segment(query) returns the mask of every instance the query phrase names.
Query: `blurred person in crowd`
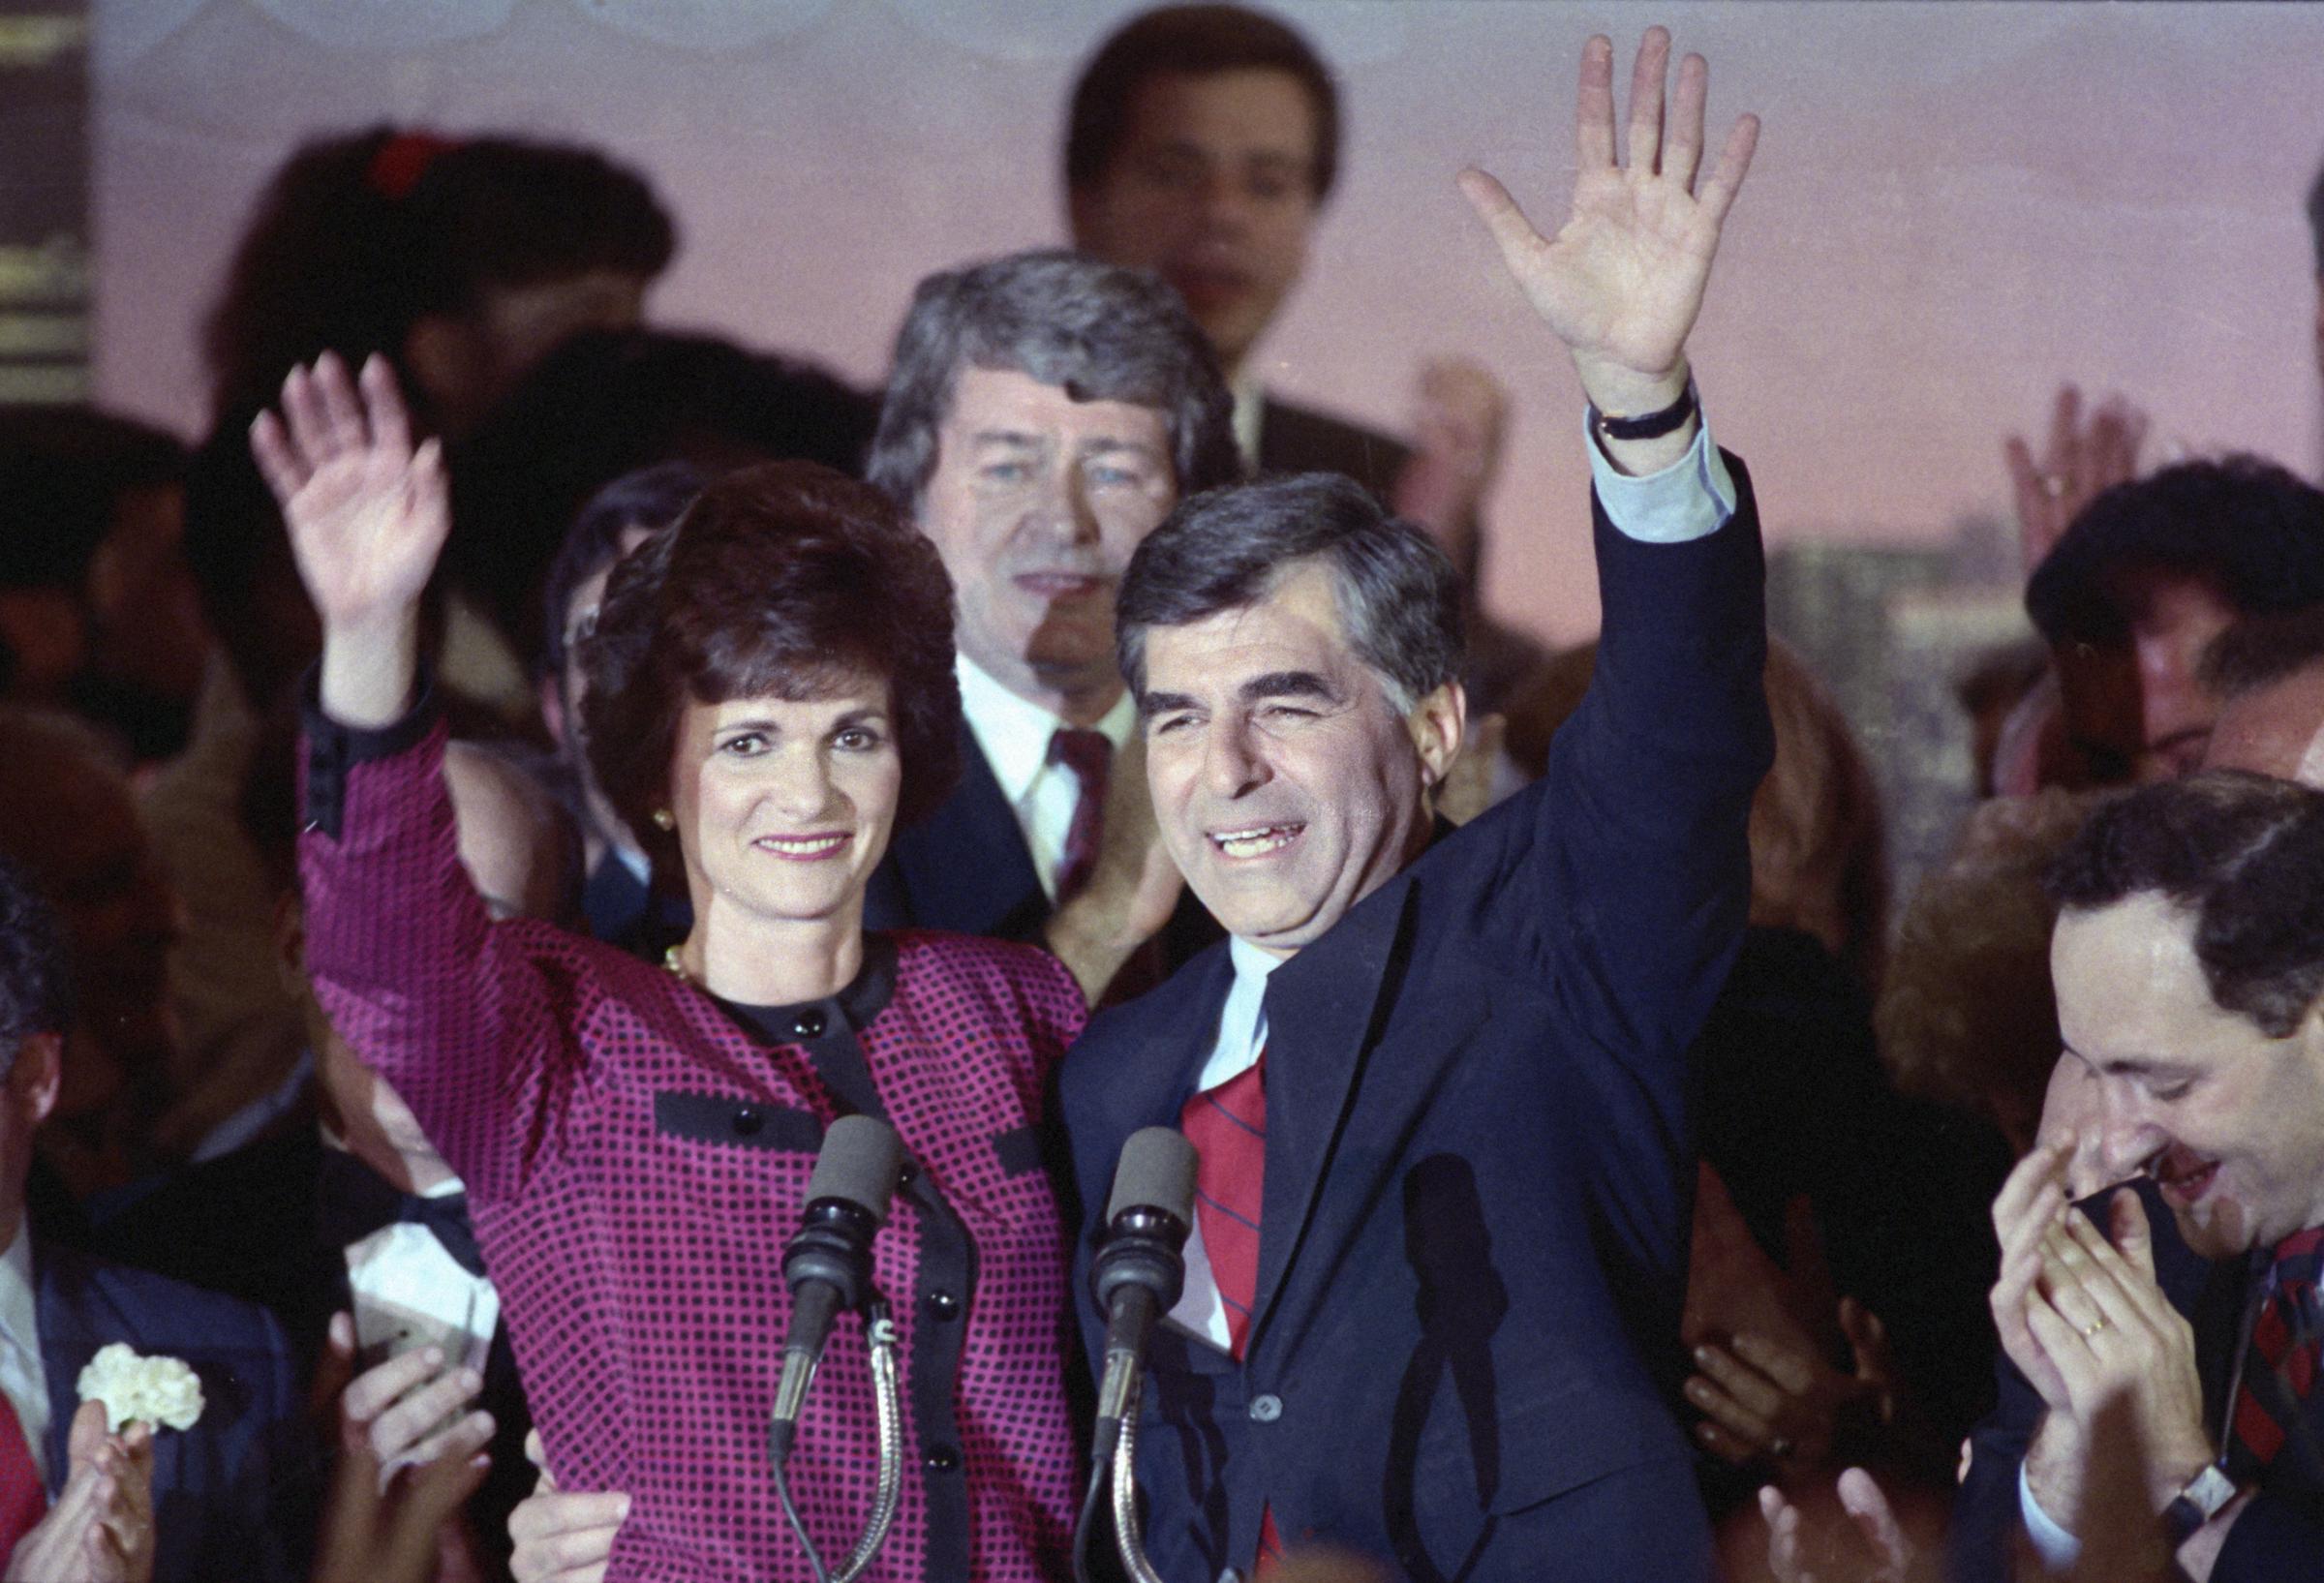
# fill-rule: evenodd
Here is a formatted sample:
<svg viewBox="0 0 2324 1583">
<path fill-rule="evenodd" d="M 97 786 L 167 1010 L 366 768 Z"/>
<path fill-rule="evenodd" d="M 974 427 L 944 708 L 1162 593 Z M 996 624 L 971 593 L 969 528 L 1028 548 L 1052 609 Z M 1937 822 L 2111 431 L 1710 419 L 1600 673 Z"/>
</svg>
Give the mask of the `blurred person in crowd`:
<svg viewBox="0 0 2324 1583">
<path fill-rule="evenodd" d="M 1224 390 L 1210 350 L 1179 300 L 1151 276 L 1052 250 L 1015 255 L 924 279 L 901 332 L 867 476 L 906 507 L 942 556 L 955 589 L 963 772 L 960 787 L 919 827 L 899 831 L 870 889 L 866 918 L 872 927 L 923 927 L 1013 939 L 1042 938 L 1069 961 L 1093 999 L 1139 945 L 1168 924 L 1159 952 L 1173 965 L 1218 936 L 1159 846 L 1136 764 L 1136 706 L 1116 667 L 1114 616 L 1116 583 L 1133 551 L 1182 497 L 1237 476 Z"/>
<path fill-rule="evenodd" d="M 2324 492 L 2256 457 L 2181 463 L 2101 492 L 2073 520 L 2029 580 L 2026 605 L 2055 656 L 2061 687 L 2060 717 L 2071 783 L 2111 784 L 2187 773 L 2199 764 L 2218 706 L 2198 674 L 2203 649 L 2237 620 L 2324 602 Z"/>
<path fill-rule="evenodd" d="M 518 655 L 536 655 L 546 640 L 541 596 L 544 577 L 576 516 L 596 493 L 631 472 L 676 459 L 710 475 L 759 461 L 800 459 L 859 476 L 877 417 L 877 403 L 812 365 L 706 335 L 630 328 L 578 332 L 542 359 L 449 454 L 455 522 L 440 576 L 501 630 Z"/>
<path fill-rule="evenodd" d="M 584 729 L 589 674 L 580 657 L 596 625 L 606 584 L 616 563 L 676 519 L 708 480 L 692 464 L 672 460 L 618 478 L 596 494 L 574 519 L 544 581 L 543 640 L 535 675 L 543 722 L 556 747 L 556 782 L 578 825 L 582 842 L 581 918 L 592 935 L 655 959 L 691 925 L 682 898 L 656 895 L 645 850 L 615 810 L 591 767 Z"/>
<path fill-rule="evenodd" d="M 2204 767 L 2250 770 L 2324 788 L 2324 603 L 2297 612 L 2241 622 L 2215 641 L 2203 659 L 2202 682 L 2220 701 Z"/>
<path fill-rule="evenodd" d="M 1748 907 L 1747 807 L 1769 760 L 1759 555 L 1748 480 L 1702 429 L 1684 350 L 1758 124 L 1740 120 L 1697 192 L 1708 68 L 1686 58 L 1665 125 L 1670 37 L 1650 29 L 1634 66 L 1628 166 L 1616 164 L 1612 46 L 1595 37 L 1581 53 L 1573 217 L 1551 243 L 1482 171 L 1461 178 L 1515 283 L 1570 354 L 1589 400 L 1596 548 L 1605 617 L 1598 679 L 1536 784 L 1440 838 L 1430 803 L 1464 737 L 1458 575 L 1430 538 L 1344 475 L 1304 474 L 1195 497 L 1139 547 L 1118 597 L 1120 664 L 1139 701 L 1160 827 L 1188 882 L 1234 936 L 1149 995 L 1101 1015 L 1067 1059 L 1058 1086 L 1086 1219 L 1078 1248 L 1086 1266 L 1120 1143 L 1138 1126 L 1179 1123 L 1203 1154 L 1186 1295 L 1151 1347 L 1136 1448 L 1147 1548 L 1163 1575 L 1247 1574 L 1274 1550 L 1339 1544 L 1422 1576 L 1540 1577 L 1701 1578 L 1714 1565 L 1686 1441 L 1672 1416 L 1695 1156 L 1687 1053 L 1730 966 Z M 1103 1320 L 1083 1306 L 1085 1342 L 1098 1349 Z"/>
<path fill-rule="evenodd" d="M 1182 297 L 1215 349 L 1233 395 L 1235 436 L 1247 472 L 1264 476 L 1324 470 L 1349 474 L 1438 539 L 1461 576 L 1469 636 L 1464 677 L 1475 712 L 1493 712 L 1544 655 L 1538 644 L 1483 614 L 1480 598 L 1483 537 L 1480 509 L 1498 472 L 1508 395 L 1484 369 L 1458 358 L 1428 362 L 1415 378 L 1415 444 L 1278 398 L 1267 390 L 1256 348 L 1304 271 L 1315 228 L 1339 173 L 1343 115 L 1334 76 L 1305 38 L 1274 16 L 1235 4 L 1167 6 L 1136 15 L 1111 35 L 1082 69 L 1068 107 L 1063 167 L 1074 245 L 1109 261 L 1157 271 Z"/>
<path fill-rule="evenodd" d="M 0 858 L 0 1230 L 8 1238 L 0 1268 L 0 1551 L 18 1547 L 5 1575 L 31 1583 L 75 1576 L 208 1580 L 290 1578 L 307 1466 L 289 1351 L 278 1325 L 261 1312 L 144 1271 L 94 1260 L 51 1233 L 26 1197 L 38 1133 L 55 1105 L 73 1030 L 88 1014 L 75 1005 L 70 923 L 49 911 L 29 869 Z M 80 1405 L 79 1375 L 102 1347 L 113 1343 L 186 1362 L 200 1380 L 201 1416 L 187 1430 L 132 1428 L 107 1436 L 105 1412 Z M 112 1566 L 80 1572 L 95 1547 Z"/>
<path fill-rule="evenodd" d="M 75 1199 L 122 1183 L 168 1149 L 173 1111 L 198 1078 L 185 1063 L 167 996 L 167 961 L 178 926 L 177 901 L 138 821 L 127 775 L 114 746 L 84 721 L 59 713 L 0 708 L 0 853 L 21 864 L 57 911 L 79 996 L 52 1117 L 42 1135 L 41 1151 Z"/>
<path fill-rule="evenodd" d="M 180 548 L 184 447 L 174 437 L 126 418 L 83 409 L 13 408 L 0 410 L 0 695 L 14 702 L 67 708 L 118 736 L 136 764 L 163 759 L 183 747 L 210 645 Z"/>
<path fill-rule="evenodd" d="M 248 456 L 247 425 L 294 363 L 327 348 L 351 358 L 380 352 L 422 392 L 428 428 L 443 435 L 470 431 L 545 352 L 583 328 L 627 329 L 676 246 L 672 222 L 643 178 L 587 148 L 491 137 L 459 140 L 384 127 L 318 138 L 295 150 L 256 203 L 205 331 L 213 428 L 188 468 L 183 547 L 220 654 L 202 686 L 188 748 L 157 776 L 143 803 L 149 831 L 187 906 L 187 925 L 170 963 L 171 997 L 189 1056 L 215 1093 L 209 1123 L 277 1088 L 289 1076 L 305 1043 L 300 1020 L 274 968 L 273 890 L 233 811 L 260 718 L 316 655 L 319 634 L 274 502 Z M 493 717 L 520 721 L 534 707 L 523 662 L 469 605 L 455 598 L 432 607 L 433 652 L 450 698 L 494 700 L 455 709 L 472 732 Z"/>
<path fill-rule="evenodd" d="M 414 1426 L 411 1410 L 388 1419 L 382 1436 L 425 1429 L 475 1397 L 488 1420 L 491 1474 L 468 1507 L 461 1563 L 487 1577 L 506 1576 L 506 1515 L 532 1482 L 521 1450 L 530 1421 L 495 1288 L 482 1263 L 461 1184 L 393 1089 L 362 1063 L 322 1012 L 305 967 L 304 916 L 297 883 L 294 730 L 286 715 L 261 738 L 240 804 L 246 830 L 278 885 L 276 918 L 280 971 L 307 1029 L 308 1060 L 266 1111 L 215 1134 L 193 1165 L 92 1210 L 94 1245 L 109 1256 L 262 1305 L 280 1320 L 305 1368 L 325 1357 L 331 1315 L 352 1305 L 370 1362 L 382 1348 L 438 1351 L 442 1374 L 381 1376 L 364 1388 L 392 1402 L 407 1390 L 431 1407 L 448 1393 L 455 1399 Z M 531 780 L 474 744 L 447 743 L 443 773 L 462 868 L 492 916 L 558 918 L 565 891 L 562 847 L 543 838 L 542 795 Z"/>
<path fill-rule="evenodd" d="M 794 1225 L 823 1129 L 840 1114 L 869 1113 L 898 1128 L 914 1165 L 873 1252 L 876 1286 L 893 1296 L 915 1447 L 886 1562 L 901 1574 L 1063 1575 L 1075 1467 L 1059 1320 L 1065 1294 L 1060 1224 L 1037 1143 L 1047 1073 L 1086 1017 L 1081 992 L 1054 958 L 1021 947 L 917 932 L 866 935 L 863 890 L 895 824 L 925 813 L 950 791 L 959 742 L 948 584 L 935 552 L 882 493 L 808 463 L 769 464 L 716 479 L 671 528 L 616 565 L 588 646 L 587 743 L 601 784 L 659 872 L 682 874 L 695 923 L 660 967 L 530 919 L 492 921 L 460 871 L 439 766 L 443 734 L 417 664 L 418 603 L 450 523 L 439 450 L 414 443 L 383 360 L 353 381 L 332 358 L 293 375 L 253 442 L 283 505 L 326 634 L 307 736 L 301 851 L 308 968 L 330 1022 L 397 1094 L 464 1182 L 550 1460 L 574 1487 L 630 1495 L 608 1576 L 803 1577 L 810 1568 L 783 1525 L 763 1446 L 789 1305 L 774 1226 Z M 863 1331 L 842 1325 L 827 1348 L 786 1477 L 818 1549 L 844 1556 L 871 1499 L 873 1387 Z"/>
</svg>

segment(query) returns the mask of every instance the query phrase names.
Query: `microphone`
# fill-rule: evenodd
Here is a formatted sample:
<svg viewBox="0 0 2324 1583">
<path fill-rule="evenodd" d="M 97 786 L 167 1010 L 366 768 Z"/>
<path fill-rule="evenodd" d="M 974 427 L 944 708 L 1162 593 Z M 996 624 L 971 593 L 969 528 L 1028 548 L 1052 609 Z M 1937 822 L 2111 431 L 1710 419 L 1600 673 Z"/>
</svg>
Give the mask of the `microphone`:
<svg viewBox="0 0 2324 1583">
<path fill-rule="evenodd" d="M 1108 1322 L 1093 1455 L 1101 1470 L 1111 1461 L 1139 1381 L 1145 1348 L 1153 1323 L 1177 1302 L 1184 1284 L 1183 1247 L 1192 1222 L 1198 1154 L 1193 1144 L 1177 1129 L 1150 1126 L 1132 1135 L 1122 1149 L 1091 1278 L 1092 1294 Z"/>
<path fill-rule="evenodd" d="M 786 1460 L 818 1361 L 836 1314 L 860 1307 L 872 1289 L 872 1247 L 876 1233 L 885 1222 L 903 1155 L 902 1141 L 888 1124 L 869 1116 L 853 1115 L 838 1118 L 828 1130 L 810 1183 L 801 1227 L 785 1248 L 782 1270 L 793 1303 L 770 1430 L 770 1450 L 778 1467 Z"/>
</svg>

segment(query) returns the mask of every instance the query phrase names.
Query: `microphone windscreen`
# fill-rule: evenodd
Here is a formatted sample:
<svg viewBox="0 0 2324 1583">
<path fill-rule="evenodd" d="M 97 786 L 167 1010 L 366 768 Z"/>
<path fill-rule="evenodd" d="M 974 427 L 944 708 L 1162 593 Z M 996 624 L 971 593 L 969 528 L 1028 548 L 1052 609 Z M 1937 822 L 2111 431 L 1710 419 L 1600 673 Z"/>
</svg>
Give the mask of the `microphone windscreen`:
<svg viewBox="0 0 2324 1583">
<path fill-rule="evenodd" d="M 874 1118 L 859 1114 L 840 1117 L 828 1129 L 808 1189 L 807 1202 L 837 1198 L 857 1204 L 884 1223 L 902 1161 L 903 1147 L 894 1128 Z"/>
<path fill-rule="evenodd" d="M 1193 1204 L 1199 1155 L 1193 1144 L 1177 1129 L 1156 1126 L 1139 1130 L 1126 1141 L 1120 1156 L 1106 1217 L 1108 1225 L 1126 1209 L 1141 1207 L 1158 1208 L 1174 1215 L 1183 1224 L 1192 1226 Z"/>
</svg>

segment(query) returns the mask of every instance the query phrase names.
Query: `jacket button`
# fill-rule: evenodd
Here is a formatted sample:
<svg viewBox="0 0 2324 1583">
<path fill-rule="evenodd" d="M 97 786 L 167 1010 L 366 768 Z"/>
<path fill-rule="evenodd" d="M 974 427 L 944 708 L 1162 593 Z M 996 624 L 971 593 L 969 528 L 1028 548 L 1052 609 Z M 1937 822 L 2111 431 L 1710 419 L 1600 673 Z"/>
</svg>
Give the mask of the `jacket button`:
<svg viewBox="0 0 2324 1583">
<path fill-rule="evenodd" d="M 1263 1393 L 1251 1399 L 1248 1408 L 1248 1416 L 1253 1422 L 1271 1423 L 1276 1421 L 1282 1416 L 1283 1405 L 1277 1394 Z"/>
<path fill-rule="evenodd" d="M 933 1318 L 944 1321 L 952 1320 L 959 1314 L 961 1306 L 959 1298 L 950 1292 L 940 1290 L 928 1294 L 927 1307 Z"/>
<path fill-rule="evenodd" d="M 819 1010 L 809 1010 L 799 1014 L 794 1021 L 793 1030 L 795 1036 L 804 1039 L 812 1039 L 821 1036 L 826 1026 L 826 1016 Z"/>
<path fill-rule="evenodd" d="M 764 1129 L 765 1115 L 758 1108 L 751 1106 L 742 1106 L 735 1111 L 731 1119 L 732 1130 L 738 1137 L 752 1137 Z"/>
<path fill-rule="evenodd" d="M 925 1459 L 925 1465 L 930 1471 L 942 1473 L 954 1471 L 960 1465 L 960 1454 L 957 1448 L 947 1446 L 938 1446 L 930 1451 Z"/>
</svg>

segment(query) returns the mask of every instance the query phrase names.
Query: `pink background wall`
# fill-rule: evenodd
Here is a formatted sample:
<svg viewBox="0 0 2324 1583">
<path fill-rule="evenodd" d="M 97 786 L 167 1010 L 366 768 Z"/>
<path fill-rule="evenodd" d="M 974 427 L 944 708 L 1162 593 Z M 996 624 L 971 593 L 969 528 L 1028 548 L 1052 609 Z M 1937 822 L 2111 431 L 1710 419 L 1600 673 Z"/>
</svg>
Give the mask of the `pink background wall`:
<svg viewBox="0 0 2324 1583">
<path fill-rule="evenodd" d="M 1943 538 L 1964 516 L 2005 509 L 1998 436 L 2041 421 L 2061 377 L 2137 395 L 2170 443 L 2258 449 L 2312 475 L 2320 470 L 2312 259 L 2301 201 L 2324 146 L 2324 8 L 2215 5 L 1784 5 L 1282 4 L 1341 70 L 1351 114 L 1345 169 L 1308 277 L 1260 356 L 1281 389 L 1396 425 L 1413 367 L 1425 354 L 1460 350 L 1494 368 L 1519 403 L 1487 573 L 1497 607 L 1561 638 L 1591 628 L 1576 390 L 1561 351 L 1521 306 L 1450 181 L 1464 161 L 1494 168 L 1544 225 L 1563 215 L 1575 56 L 1590 31 L 1612 31 L 1624 61 L 1642 25 L 1659 18 L 1712 60 L 1714 117 L 1756 108 L 1766 127 L 1694 350 L 1717 433 L 1752 461 L 1775 536 L 1904 543 Z M 97 0 L 98 388 L 107 403 L 193 431 L 202 416 L 194 333 L 253 194 L 306 133 L 387 118 L 589 138 L 651 173 L 683 222 L 684 250 L 652 304 L 655 318 L 805 353 L 872 384 L 913 280 L 934 266 L 1059 237 L 1056 129 L 1075 64 L 1131 5 L 1056 0 Z"/>
</svg>

